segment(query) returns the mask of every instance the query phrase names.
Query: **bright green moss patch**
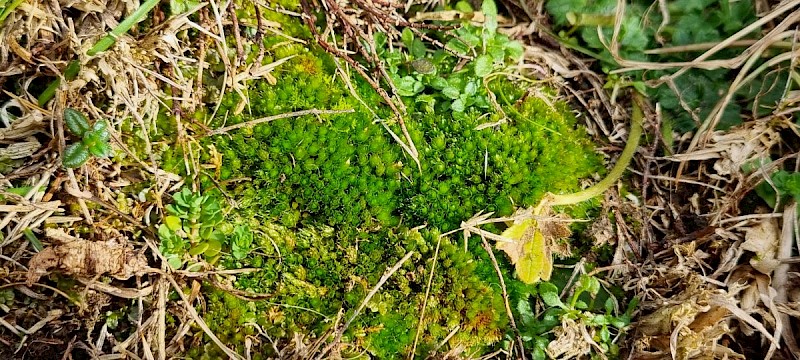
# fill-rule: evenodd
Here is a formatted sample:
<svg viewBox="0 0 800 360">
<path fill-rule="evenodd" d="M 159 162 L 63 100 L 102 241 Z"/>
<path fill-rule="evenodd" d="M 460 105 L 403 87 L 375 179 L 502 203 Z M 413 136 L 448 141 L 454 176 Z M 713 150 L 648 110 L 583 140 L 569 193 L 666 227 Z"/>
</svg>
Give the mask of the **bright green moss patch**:
<svg viewBox="0 0 800 360">
<path fill-rule="evenodd" d="M 409 226 L 427 224 L 449 231 L 479 211 L 493 211 L 501 215 L 510 215 L 514 206 L 533 206 L 546 191 L 557 192 L 578 189 L 578 180 L 597 172 L 599 162 L 580 131 L 575 129 L 575 119 L 561 103 L 552 109 L 546 101 L 535 97 L 511 100 L 508 123 L 479 130 L 477 126 L 499 120 L 499 116 L 469 111 L 458 119 L 442 113 L 413 113 L 406 123 L 420 155 L 421 171 L 361 104 L 343 85 L 335 81 L 316 54 L 303 54 L 288 62 L 277 86 L 260 83 L 251 89 L 251 115 L 227 117 L 227 124 L 289 111 L 312 108 L 329 109 L 356 109 L 355 113 L 321 118 L 309 117 L 279 120 L 234 133 L 218 136 L 210 140 L 224 157 L 220 180 L 247 177 L 253 181 L 241 184 L 236 192 L 246 192 L 250 207 L 290 226 L 298 220 L 352 228 L 391 227 L 403 223 Z M 369 104 L 380 104 L 379 98 L 360 82 L 356 81 L 363 99 Z M 499 91 L 509 91 L 508 97 L 524 97 L 504 80 L 494 82 Z M 238 101 L 232 94 L 222 107 L 232 106 Z"/>
<path fill-rule="evenodd" d="M 525 86 L 497 76 L 486 79 L 494 64 L 469 65 L 464 72 L 452 72 L 457 62 L 441 52 L 428 56 L 424 46 L 415 57 L 428 59 L 436 71 L 419 80 L 409 67 L 401 76 L 426 84 L 421 90 L 403 98 L 408 111 L 405 123 L 419 154 L 419 167 L 386 130 L 402 133 L 385 101 L 362 79 L 352 76 L 353 91 L 344 84 L 331 57 L 315 46 L 293 43 L 280 36 L 265 36 L 265 63 L 293 57 L 271 73 L 278 82 L 253 81 L 243 90 L 248 102 L 241 114 L 235 114 L 243 99 L 235 92 L 226 93 L 214 119 L 203 119 L 213 111 L 201 108 L 194 116 L 216 128 L 292 111 L 312 109 L 355 110 L 348 114 L 286 118 L 202 139 L 196 146 L 201 164 L 222 164 L 201 174 L 201 189 L 222 188 L 236 205 L 225 222 L 252 232 L 244 247 L 226 233 L 218 264 L 226 269 L 255 268 L 260 270 L 225 279 L 239 291 L 272 295 L 268 300 L 246 301 L 206 284 L 205 319 L 221 340 L 243 354 L 245 338 L 260 330 L 281 345 L 290 342 L 296 334 L 321 336 L 330 330 L 338 315 L 348 318 L 387 269 L 410 251 L 414 254 L 384 285 L 342 337 L 355 354 L 365 352 L 377 358 L 405 358 L 412 349 L 440 231 L 451 231 L 480 211 L 509 216 L 517 207 L 534 206 L 546 192 L 560 193 L 578 190 L 580 180 L 603 170 L 600 161 L 567 105 L 548 95 L 548 88 L 529 93 Z M 426 356 L 456 328 L 447 346 L 461 345 L 476 353 L 489 351 L 510 334 L 496 271 L 477 238 L 470 239 L 467 253 L 452 238 L 442 239 L 416 355 Z M 286 35 L 309 38 L 298 20 L 266 10 L 265 18 L 283 23 Z M 198 331 L 198 344 L 186 355 L 191 358 L 215 358 L 223 354 Z M 177 146 L 160 154 L 167 170 L 184 172 L 183 155 Z M 512 297 L 530 292 L 512 277 L 512 268 L 502 256 L 499 263 Z M 254 336 L 253 352 L 269 357 L 273 347 L 261 336 Z M 396 70 L 408 68 L 400 54 L 392 54 Z M 245 5 L 238 14 L 244 23 L 254 16 Z M 208 62 L 219 65 L 219 55 L 210 50 Z M 516 49 L 497 34 L 501 46 Z M 498 104 L 490 103 L 489 91 L 496 95 Z M 502 66 L 505 49 L 495 57 Z M 221 80 L 210 77 L 204 81 L 211 85 Z M 251 45 L 246 61 L 253 61 Z M 425 224 L 423 230 L 409 230 Z"/>
</svg>

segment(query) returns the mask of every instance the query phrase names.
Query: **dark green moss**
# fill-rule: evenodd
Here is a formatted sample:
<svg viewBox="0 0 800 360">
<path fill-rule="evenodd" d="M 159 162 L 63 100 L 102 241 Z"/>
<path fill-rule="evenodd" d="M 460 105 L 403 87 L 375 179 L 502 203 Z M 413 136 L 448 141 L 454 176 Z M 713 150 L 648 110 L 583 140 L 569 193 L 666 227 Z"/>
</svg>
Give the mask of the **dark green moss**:
<svg viewBox="0 0 800 360">
<path fill-rule="evenodd" d="M 509 215 L 515 206 L 532 206 L 548 191 L 559 192 L 577 189 L 579 179 L 596 172 L 600 163 L 589 147 L 581 131 L 575 129 L 575 118 L 560 104 L 552 109 L 543 98 L 528 97 L 511 106 L 506 124 L 476 130 L 479 125 L 500 119 L 499 115 L 484 116 L 470 111 L 456 120 L 447 114 L 414 113 L 406 122 L 415 145 L 419 149 L 421 170 L 349 91 L 329 75 L 321 54 L 302 54 L 286 64 L 284 75 L 275 87 L 261 82 L 253 87 L 250 98 L 252 114 L 227 116 L 227 125 L 259 117 L 309 108 L 354 109 L 355 113 L 344 115 L 283 119 L 255 126 L 252 130 L 223 135 L 210 139 L 223 156 L 222 180 L 240 177 L 253 178 L 252 183 L 242 184 L 234 192 L 241 192 L 250 187 L 256 188 L 253 205 L 277 221 L 290 211 L 297 211 L 302 219 L 351 228 L 393 227 L 402 222 L 409 225 L 429 224 L 445 230 L 453 229 L 479 211 L 493 211 L 501 215 Z M 381 104 L 380 98 L 365 84 L 355 81 L 365 103 Z M 237 102 L 231 99 L 223 102 L 223 110 Z M 507 88 L 514 85 L 504 81 L 499 86 Z"/>
</svg>

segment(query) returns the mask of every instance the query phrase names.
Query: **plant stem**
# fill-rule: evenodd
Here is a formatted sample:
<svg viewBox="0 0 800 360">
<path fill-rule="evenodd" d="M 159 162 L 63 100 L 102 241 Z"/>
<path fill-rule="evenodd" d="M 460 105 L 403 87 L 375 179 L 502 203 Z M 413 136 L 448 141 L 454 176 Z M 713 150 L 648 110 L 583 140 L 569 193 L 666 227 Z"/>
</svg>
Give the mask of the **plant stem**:
<svg viewBox="0 0 800 360">
<path fill-rule="evenodd" d="M 630 133 L 625 147 L 615 165 L 606 177 L 596 184 L 584 190 L 570 194 L 549 194 L 543 201 L 543 205 L 557 206 L 560 205 L 573 205 L 590 199 L 603 193 L 615 183 L 620 178 L 631 161 L 640 141 L 641 136 L 643 131 L 642 127 L 643 113 L 639 104 L 640 96 L 634 95 L 633 108 Z"/>
<path fill-rule="evenodd" d="M 143 20 L 146 16 L 161 0 L 147 0 L 138 8 L 109 33 L 98 41 L 87 53 L 88 56 L 93 56 L 108 49 L 110 47 L 116 42 L 116 39 L 124 34 L 135 24 Z"/>
<path fill-rule="evenodd" d="M 15 0 L 0 12 L 0 24 L 2 24 L 9 15 L 25 0 Z"/>
</svg>

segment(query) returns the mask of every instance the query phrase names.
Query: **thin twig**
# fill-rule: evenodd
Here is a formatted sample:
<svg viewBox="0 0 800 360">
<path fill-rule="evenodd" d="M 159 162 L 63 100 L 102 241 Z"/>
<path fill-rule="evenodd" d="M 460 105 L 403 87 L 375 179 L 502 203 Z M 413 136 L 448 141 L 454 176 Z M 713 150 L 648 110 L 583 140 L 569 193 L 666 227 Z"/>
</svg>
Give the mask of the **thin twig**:
<svg viewBox="0 0 800 360">
<path fill-rule="evenodd" d="M 205 136 L 214 136 L 245 127 L 253 126 L 281 119 L 309 115 L 317 115 L 338 114 L 353 113 L 354 109 L 342 110 L 327 110 L 311 109 L 309 110 L 305 110 L 299 111 L 264 117 L 257 119 L 213 130 L 205 134 Z"/>
<path fill-rule="evenodd" d="M 517 326 L 509 303 L 509 299 L 503 275 L 492 249 L 485 236 L 481 235 L 482 243 L 484 248 L 490 257 L 495 270 L 498 276 L 503 296 L 504 303 L 510 323 L 516 335 L 516 338 L 520 351 L 518 355 L 520 359 L 525 360 L 525 349 L 521 334 Z"/>
<path fill-rule="evenodd" d="M 413 345 L 412 350 L 409 354 L 409 359 L 413 359 L 414 357 L 423 325 L 425 313 L 432 283 L 433 276 L 435 272 L 436 265 L 438 258 L 440 248 L 441 240 L 444 236 L 440 235 L 437 240 L 437 242 L 433 258 L 430 272 L 428 282 L 427 282 L 425 295 L 423 299 L 423 303 L 419 319 L 416 333 Z"/>
</svg>

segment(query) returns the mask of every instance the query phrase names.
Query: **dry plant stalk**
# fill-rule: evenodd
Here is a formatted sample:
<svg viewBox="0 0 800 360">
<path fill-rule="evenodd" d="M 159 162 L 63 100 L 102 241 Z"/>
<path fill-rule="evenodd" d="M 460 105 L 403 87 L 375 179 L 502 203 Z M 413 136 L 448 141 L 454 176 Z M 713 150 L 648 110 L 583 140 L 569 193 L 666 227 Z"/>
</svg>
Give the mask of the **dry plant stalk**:
<svg viewBox="0 0 800 360">
<path fill-rule="evenodd" d="M 48 247 L 31 258 L 28 265 L 27 284 L 31 285 L 55 268 L 71 276 L 84 277 L 93 277 L 107 275 L 124 281 L 137 274 L 142 273 L 149 269 L 146 259 L 143 254 L 134 250 L 132 246 L 113 242 L 95 242 L 71 236 L 59 229 L 46 229 L 46 236 L 59 244 Z"/>
</svg>

